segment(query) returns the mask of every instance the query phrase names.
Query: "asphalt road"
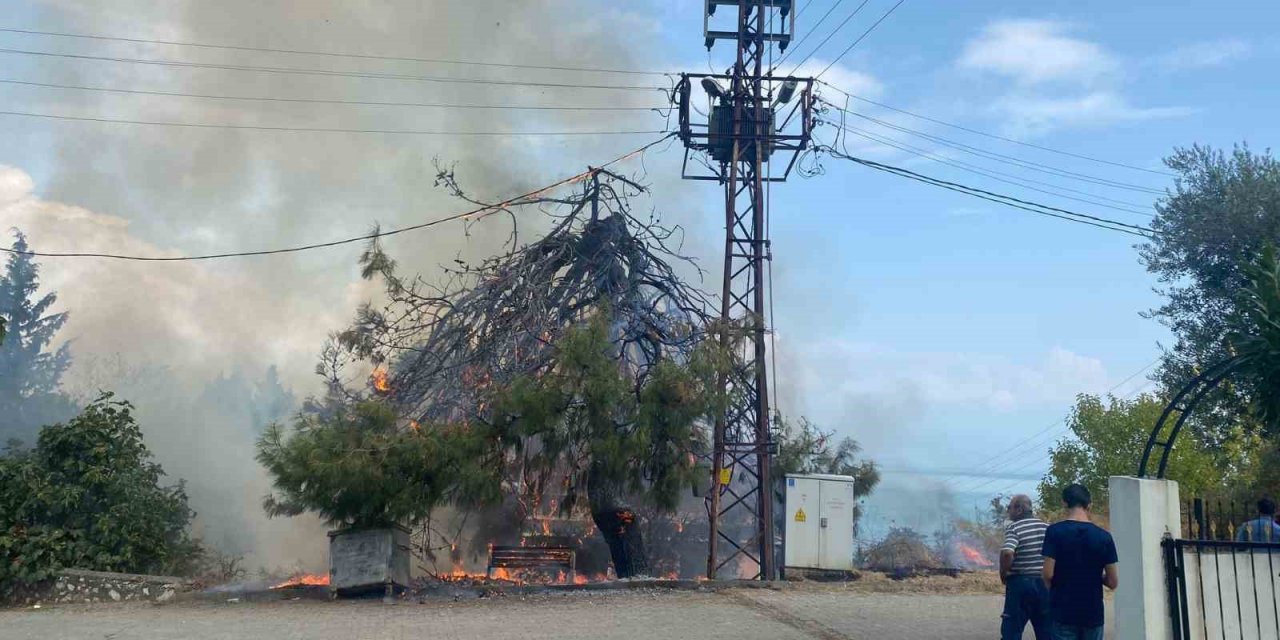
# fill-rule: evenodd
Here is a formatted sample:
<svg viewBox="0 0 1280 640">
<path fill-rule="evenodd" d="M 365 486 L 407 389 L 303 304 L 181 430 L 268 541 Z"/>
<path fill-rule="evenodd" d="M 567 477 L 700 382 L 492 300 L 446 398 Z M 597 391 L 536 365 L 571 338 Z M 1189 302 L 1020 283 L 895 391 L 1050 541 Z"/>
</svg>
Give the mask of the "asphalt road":
<svg viewBox="0 0 1280 640">
<path fill-rule="evenodd" d="M 702 640 L 900 640 L 910 639 L 989 640 L 998 636 L 999 595 L 875 594 L 789 590 L 742 589 L 718 592 L 640 591 L 559 594 L 523 597 L 512 596 L 455 602 L 439 601 L 385 605 L 377 601 L 320 602 L 303 600 L 268 603 L 202 602 L 198 603 L 81 605 L 0 611 L 0 636 L 6 640 L 127 640 L 189 639 L 194 640 L 319 640 L 480 639 L 491 640 L 656 638 Z"/>
</svg>

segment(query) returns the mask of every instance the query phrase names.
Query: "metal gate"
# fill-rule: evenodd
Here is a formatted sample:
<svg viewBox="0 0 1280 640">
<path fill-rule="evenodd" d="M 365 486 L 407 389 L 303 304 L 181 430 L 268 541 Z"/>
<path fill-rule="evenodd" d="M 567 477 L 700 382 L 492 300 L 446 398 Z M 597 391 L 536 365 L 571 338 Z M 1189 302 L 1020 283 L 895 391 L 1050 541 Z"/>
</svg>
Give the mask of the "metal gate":
<svg viewBox="0 0 1280 640">
<path fill-rule="evenodd" d="M 1209 502 L 1198 499 L 1189 504 L 1181 538 L 1166 537 L 1163 544 L 1169 601 L 1175 640 L 1280 640 L 1280 538 L 1255 542 L 1241 541 L 1241 523 L 1257 517 L 1244 512 L 1237 513 L 1233 505 L 1216 504 L 1216 511 L 1211 511 Z"/>
</svg>

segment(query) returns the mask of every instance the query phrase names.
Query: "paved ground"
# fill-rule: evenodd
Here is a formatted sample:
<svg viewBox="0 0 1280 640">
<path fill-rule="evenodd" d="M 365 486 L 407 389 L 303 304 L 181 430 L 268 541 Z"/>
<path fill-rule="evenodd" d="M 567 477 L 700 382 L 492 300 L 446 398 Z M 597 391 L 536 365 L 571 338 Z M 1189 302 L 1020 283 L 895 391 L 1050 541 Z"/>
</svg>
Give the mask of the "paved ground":
<svg viewBox="0 0 1280 640">
<path fill-rule="evenodd" d="M 999 595 L 866 594 L 843 591 L 745 589 L 715 593 L 668 591 L 559 594 L 521 598 L 512 596 L 459 602 L 384 605 L 376 601 L 245 603 L 110 604 L 0 611 L 0 636 L 7 640 L 128 640 L 190 639 L 195 640 L 323 640 L 478 639 L 491 640 L 574 639 L 608 640 L 628 638 L 767 640 L 906 640 L 910 639 L 989 640 L 998 636 Z"/>
</svg>

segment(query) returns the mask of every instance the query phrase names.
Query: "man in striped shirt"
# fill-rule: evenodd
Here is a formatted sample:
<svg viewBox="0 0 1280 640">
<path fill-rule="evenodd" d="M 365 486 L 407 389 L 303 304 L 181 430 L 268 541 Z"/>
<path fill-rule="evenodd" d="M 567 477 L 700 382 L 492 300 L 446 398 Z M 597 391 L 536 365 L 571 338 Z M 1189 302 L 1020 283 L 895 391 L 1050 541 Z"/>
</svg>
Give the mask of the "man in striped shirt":
<svg viewBox="0 0 1280 640">
<path fill-rule="evenodd" d="M 1041 575 L 1043 563 L 1041 551 L 1047 524 L 1034 516 L 1030 498 L 1025 495 L 1014 495 L 1008 506 L 1009 523 L 1006 527 L 1005 540 L 1000 557 L 1000 576 L 1006 587 L 1005 603 L 1002 615 L 1001 640 L 1021 640 L 1027 622 L 1031 623 L 1037 640 L 1049 640 L 1049 594 Z"/>
</svg>

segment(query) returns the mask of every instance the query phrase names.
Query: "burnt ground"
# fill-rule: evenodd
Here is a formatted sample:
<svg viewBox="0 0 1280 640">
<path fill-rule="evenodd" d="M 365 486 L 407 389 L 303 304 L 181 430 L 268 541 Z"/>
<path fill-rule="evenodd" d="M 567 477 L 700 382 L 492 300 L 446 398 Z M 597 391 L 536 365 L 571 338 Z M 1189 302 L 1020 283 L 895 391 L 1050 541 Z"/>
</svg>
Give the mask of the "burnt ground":
<svg viewBox="0 0 1280 640">
<path fill-rule="evenodd" d="M 77 640 L 151 640 L 183 638 L 194 640 L 350 640 L 439 638 L 450 639 L 521 640 L 549 638 L 605 640 L 633 638 L 764 640 L 886 640 L 940 638 L 951 640 L 985 640 L 997 636 L 1000 596 L 989 593 L 936 593 L 905 589 L 890 594 L 852 585 L 784 585 L 780 589 L 736 588 L 714 590 L 632 589 L 513 595 L 454 600 L 446 598 L 410 599 L 387 606 L 376 599 L 329 602 L 305 598 L 264 601 L 201 598 L 159 605 L 143 604 L 84 605 L 0 611 L 0 634 L 5 640 L 65 638 Z"/>
</svg>

